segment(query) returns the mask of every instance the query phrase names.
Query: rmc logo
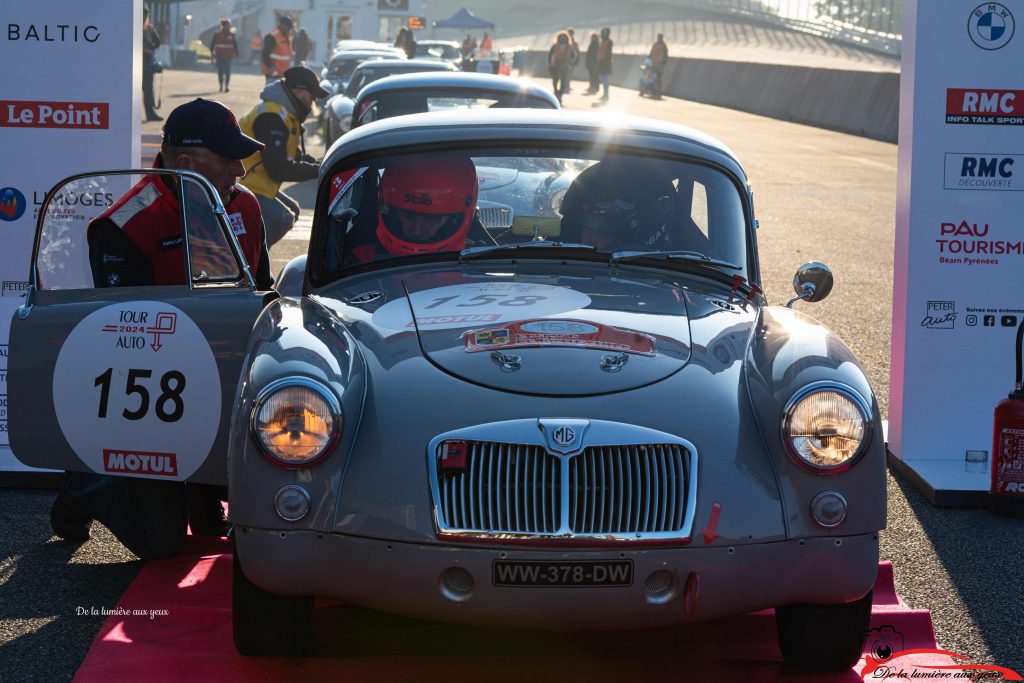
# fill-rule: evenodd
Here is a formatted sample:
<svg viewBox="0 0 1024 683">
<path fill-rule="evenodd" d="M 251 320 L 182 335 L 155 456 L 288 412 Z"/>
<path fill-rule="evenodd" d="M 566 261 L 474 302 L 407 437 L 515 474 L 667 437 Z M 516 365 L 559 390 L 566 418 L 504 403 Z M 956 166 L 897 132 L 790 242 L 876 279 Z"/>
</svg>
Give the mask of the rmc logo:
<svg viewBox="0 0 1024 683">
<path fill-rule="evenodd" d="M 946 124 L 1013 125 L 1024 125 L 1024 91 L 995 89 L 971 89 L 947 88 Z"/>
<path fill-rule="evenodd" d="M 0 220 L 11 222 L 18 220 L 25 212 L 27 205 L 25 197 L 18 189 L 11 187 L 0 188 Z"/>
<path fill-rule="evenodd" d="M 1010 155 L 945 153 L 944 188 L 951 190 L 972 190 L 1017 191 L 1024 190 L 1024 187 L 1014 183 L 1015 168 L 1024 168 L 1024 155 Z M 1020 166 L 1015 165 L 1020 161 Z"/>
</svg>

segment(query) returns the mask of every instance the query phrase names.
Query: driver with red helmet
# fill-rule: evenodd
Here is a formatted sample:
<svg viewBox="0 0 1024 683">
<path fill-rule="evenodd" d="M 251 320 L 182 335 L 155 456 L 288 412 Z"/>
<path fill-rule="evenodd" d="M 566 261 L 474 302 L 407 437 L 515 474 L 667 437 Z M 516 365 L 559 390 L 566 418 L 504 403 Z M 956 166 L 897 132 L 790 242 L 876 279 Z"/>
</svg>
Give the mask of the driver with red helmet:
<svg viewBox="0 0 1024 683">
<path fill-rule="evenodd" d="M 348 249 L 350 262 L 363 263 L 383 258 L 449 251 L 459 251 L 466 247 L 468 236 L 475 219 L 478 188 L 476 170 L 472 160 L 464 157 L 407 158 L 388 166 L 381 177 L 379 193 L 379 212 L 376 229 L 371 236 L 358 230 L 353 236 L 355 244 Z"/>
</svg>

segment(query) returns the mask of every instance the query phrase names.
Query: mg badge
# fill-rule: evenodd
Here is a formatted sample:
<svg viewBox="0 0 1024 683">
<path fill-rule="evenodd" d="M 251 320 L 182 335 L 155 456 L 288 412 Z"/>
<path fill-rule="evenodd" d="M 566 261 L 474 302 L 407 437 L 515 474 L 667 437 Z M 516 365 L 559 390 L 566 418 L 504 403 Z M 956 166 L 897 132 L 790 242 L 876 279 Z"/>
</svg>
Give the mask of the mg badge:
<svg viewBox="0 0 1024 683">
<path fill-rule="evenodd" d="M 576 431 L 572 428 L 568 426 L 561 426 L 554 429 L 552 433 L 552 439 L 555 444 L 564 448 L 574 445 L 577 435 Z"/>
<path fill-rule="evenodd" d="M 542 418 L 537 423 L 544 436 L 546 448 L 552 454 L 568 457 L 575 455 L 584 447 L 584 438 L 590 421 L 583 419 L 558 419 Z"/>
</svg>

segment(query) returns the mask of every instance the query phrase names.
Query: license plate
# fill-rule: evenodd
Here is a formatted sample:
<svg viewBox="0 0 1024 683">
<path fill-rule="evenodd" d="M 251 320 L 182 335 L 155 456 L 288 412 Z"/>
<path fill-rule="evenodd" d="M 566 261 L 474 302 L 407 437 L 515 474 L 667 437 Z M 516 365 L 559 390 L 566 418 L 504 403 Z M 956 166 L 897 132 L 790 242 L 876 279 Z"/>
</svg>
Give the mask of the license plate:
<svg viewBox="0 0 1024 683">
<path fill-rule="evenodd" d="M 492 581 L 495 586 L 520 587 L 526 586 L 539 587 L 569 587 L 584 586 L 588 587 L 631 586 L 633 581 L 633 563 L 630 559 L 609 561 L 493 561 Z"/>
</svg>

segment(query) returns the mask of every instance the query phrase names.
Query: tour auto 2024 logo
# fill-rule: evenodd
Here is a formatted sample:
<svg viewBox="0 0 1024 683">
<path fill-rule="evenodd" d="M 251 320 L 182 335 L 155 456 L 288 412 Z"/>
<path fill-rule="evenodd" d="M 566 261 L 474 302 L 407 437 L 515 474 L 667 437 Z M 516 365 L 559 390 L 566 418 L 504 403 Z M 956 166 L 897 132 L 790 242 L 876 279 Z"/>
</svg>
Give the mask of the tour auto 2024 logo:
<svg viewBox="0 0 1024 683">
<path fill-rule="evenodd" d="M 11 222 L 18 220 L 25 212 L 27 204 L 24 194 L 14 187 L 5 187 L 0 189 L 0 220 Z"/>
<path fill-rule="evenodd" d="M 992 665 L 975 663 L 963 655 L 939 648 L 906 648 L 904 635 L 889 624 L 864 632 L 864 664 L 858 673 L 862 680 L 932 680 L 971 681 L 992 680 L 1019 681 L 1024 680 L 1020 674 L 1008 668 Z"/>
</svg>

